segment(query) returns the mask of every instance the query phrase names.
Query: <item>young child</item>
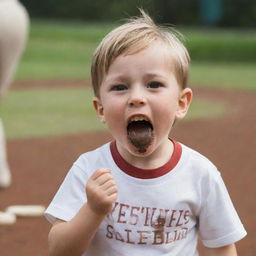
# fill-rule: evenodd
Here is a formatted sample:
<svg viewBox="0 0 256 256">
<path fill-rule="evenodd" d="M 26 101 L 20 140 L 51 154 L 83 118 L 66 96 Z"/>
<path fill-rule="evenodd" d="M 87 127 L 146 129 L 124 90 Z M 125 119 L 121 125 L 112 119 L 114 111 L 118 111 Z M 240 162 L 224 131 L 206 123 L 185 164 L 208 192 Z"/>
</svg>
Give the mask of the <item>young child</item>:
<svg viewBox="0 0 256 256">
<path fill-rule="evenodd" d="M 197 247 L 198 236 L 207 248 L 207 255 L 230 256 L 237 255 L 234 243 L 244 237 L 246 233 L 233 206 L 220 174 L 214 165 L 203 156 L 169 137 L 174 122 L 183 118 L 186 114 L 192 99 L 192 91 L 187 86 L 187 80 L 189 64 L 189 55 L 175 33 L 155 25 L 149 16 L 142 11 L 142 16 L 131 20 L 109 33 L 100 44 L 94 55 L 92 65 L 92 79 L 95 95 L 93 103 L 100 120 L 106 124 L 114 140 L 92 151 L 81 155 L 72 167 L 47 210 L 46 217 L 53 225 L 49 234 L 49 248 L 51 255 L 122 256 L 155 256 L 159 255 L 198 256 Z"/>
</svg>

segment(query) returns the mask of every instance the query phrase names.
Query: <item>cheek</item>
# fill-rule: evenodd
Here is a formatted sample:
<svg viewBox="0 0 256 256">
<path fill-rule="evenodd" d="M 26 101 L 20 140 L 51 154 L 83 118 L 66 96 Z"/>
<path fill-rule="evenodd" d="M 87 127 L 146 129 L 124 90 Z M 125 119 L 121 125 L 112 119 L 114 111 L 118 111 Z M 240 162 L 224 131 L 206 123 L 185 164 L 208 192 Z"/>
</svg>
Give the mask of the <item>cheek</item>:
<svg viewBox="0 0 256 256">
<path fill-rule="evenodd" d="M 173 102 L 175 101 L 170 102 L 170 100 L 168 101 L 162 102 L 161 107 L 157 109 L 157 110 L 155 113 L 155 117 L 156 123 L 160 130 L 164 130 L 169 129 L 171 128 L 176 117 L 176 113 L 178 108 L 178 103 Z"/>
<path fill-rule="evenodd" d="M 112 112 L 114 114 L 116 108 L 120 105 L 118 100 L 115 99 L 117 98 L 110 96 L 112 95 L 104 95 L 101 100 L 104 111 L 104 114 L 109 116 Z"/>
<path fill-rule="evenodd" d="M 112 127 L 119 126 L 123 119 L 124 113 L 124 112 L 121 105 L 117 104 L 117 102 L 114 104 L 106 104 L 104 107 L 104 114 L 105 120 L 108 126 L 112 128 Z"/>
<path fill-rule="evenodd" d="M 159 101 L 159 98 L 155 103 L 155 108 L 160 116 L 161 116 L 161 112 L 163 117 L 164 115 L 167 119 L 170 116 L 175 115 L 175 113 L 178 109 L 178 100 L 175 98 L 166 97 L 162 97 Z"/>
</svg>

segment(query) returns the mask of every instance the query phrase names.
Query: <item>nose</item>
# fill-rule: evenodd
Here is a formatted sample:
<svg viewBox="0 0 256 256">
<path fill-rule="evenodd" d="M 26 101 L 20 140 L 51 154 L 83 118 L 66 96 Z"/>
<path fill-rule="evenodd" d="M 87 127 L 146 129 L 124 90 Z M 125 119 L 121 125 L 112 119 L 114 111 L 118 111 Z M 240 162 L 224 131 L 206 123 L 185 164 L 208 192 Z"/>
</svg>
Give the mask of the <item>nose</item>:
<svg viewBox="0 0 256 256">
<path fill-rule="evenodd" d="M 136 89 L 132 91 L 129 98 L 128 102 L 129 106 L 133 106 L 137 107 L 142 106 L 146 104 L 146 99 L 142 90 Z"/>
</svg>

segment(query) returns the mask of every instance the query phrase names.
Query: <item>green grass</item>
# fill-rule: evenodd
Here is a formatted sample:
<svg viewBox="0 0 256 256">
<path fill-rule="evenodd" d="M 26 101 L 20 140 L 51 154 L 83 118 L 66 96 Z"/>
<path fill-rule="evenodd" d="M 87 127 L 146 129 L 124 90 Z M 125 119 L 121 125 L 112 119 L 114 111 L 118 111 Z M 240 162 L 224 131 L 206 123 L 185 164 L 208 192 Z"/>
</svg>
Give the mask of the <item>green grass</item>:
<svg viewBox="0 0 256 256">
<path fill-rule="evenodd" d="M 191 66 L 190 77 L 189 82 L 192 87 L 206 87 L 215 88 L 234 89 L 256 91 L 256 63 L 221 63 L 197 62 L 193 62 Z"/>
<path fill-rule="evenodd" d="M 204 99 L 199 98 L 201 99 L 194 99 L 192 102 L 188 113 L 184 120 L 184 121 L 188 121 L 198 119 L 209 119 L 219 117 L 229 112 L 228 107 L 225 102 L 221 102 L 211 101 Z"/>
<path fill-rule="evenodd" d="M 7 138 L 40 137 L 84 132 L 92 130 L 102 130 L 106 127 L 100 123 L 91 104 L 92 94 L 91 89 L 85 88 L 77 88 L 75 89 L 44 89 L 30 90 L 32 89 L 11 91 L 6 99 L 0 108 L 0 115 L 4 122 Z M 189 120 L 199 118 L 208 118 L 218 116 L 226 112 L 225 104 L 218 104 L 204 100 L 198 100 L 193 103 L 187 119 Z"/>
<path fill-rule="evenodd" d="M 84 78 L 89 76 L 90 68 L 90 63 L 92 54 L 103 35 L 110 31 L 114 24 L 96 24 L 59 22 L 31 21 L 31 28 L 27 47 L 17 72 L 16 78 L 17 80 L 26 79 L 62 79 Z"/>
<path fill-rule="evenodd" d="M 90 63 L 93 52 L 104 35 L 118 24 L 92 23 L 52 22 L 32 20 L 30 35 L 26 51 L 18 68 L 16 76 L 16 80 L 27 80 L 32 79 L 37 80 L 60 79 L 89 78 L 90 73 Z M 256 31 L 245 31 L 216 30 L 212 31 L 181 28 L 181 32 L 183 32 L 187 38 L 187 45 L 193 52 L 191 53 L 192 57 L 191 78 L 190 83 L 194 86 L 211 86 L 219 88 L 223 88 L 249 90 L 255 90 L 256 86 L 256 71 L 255 73 L 256 62 L 231 62 L 229 58 L 227 62 L 219 61 L 210 62 L 205 59 L 205 51 L 210 51 L 212 56 L 223 56 L 232 45 L 236 47 L 231 53 L 237 54 L 237 47 L 242 49 L 240 55 L 246 52 L 246 48 L 255 49 L 256 54 Z M 203 60 L 199 61 L 197 55 L 202 59 Z M 209 49 L 205 46 L 209 45 Z"/>
<path fill-rule="evenodd" d="M 0 108 L 0 116 L 2 117 L 5 127 L 7 137 L 12 138 L 43 136 L 49 136 L 61 134 L 75 133 L 97 129 L 102 129 L 102 125 L 97 119 L 92 108 L 91 100 L 92 94 L 89 89 L 75 89 L 77 90 L 65 89 L 58 90 L 56 89 L 49 89 L 45 90 L 28 90 L 12 91 Z"/>
</svg>

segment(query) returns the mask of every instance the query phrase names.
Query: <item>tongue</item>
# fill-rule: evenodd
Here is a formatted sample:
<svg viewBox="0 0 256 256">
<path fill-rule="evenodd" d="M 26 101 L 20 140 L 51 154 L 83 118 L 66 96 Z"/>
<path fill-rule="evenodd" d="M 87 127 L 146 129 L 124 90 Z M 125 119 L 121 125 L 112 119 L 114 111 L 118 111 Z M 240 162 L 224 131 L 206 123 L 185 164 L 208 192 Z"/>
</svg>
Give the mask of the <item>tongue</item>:
<svg viewBox="0 0 256 256">
<path fill-rule="evenodd" d="M 137 148 L 140 153 L 145 153 L 148 147 L 152 142 L 153 138 L 153 131 L 152 127 L 150 123 L 145 121 L 136 121 L 138 122 L 133 122 L 128 125 L 127 130 L 127 135 L 130 142 Z"/>
</svg>

